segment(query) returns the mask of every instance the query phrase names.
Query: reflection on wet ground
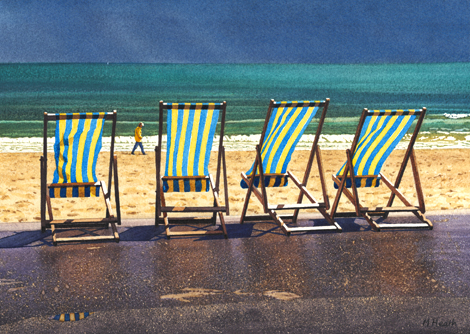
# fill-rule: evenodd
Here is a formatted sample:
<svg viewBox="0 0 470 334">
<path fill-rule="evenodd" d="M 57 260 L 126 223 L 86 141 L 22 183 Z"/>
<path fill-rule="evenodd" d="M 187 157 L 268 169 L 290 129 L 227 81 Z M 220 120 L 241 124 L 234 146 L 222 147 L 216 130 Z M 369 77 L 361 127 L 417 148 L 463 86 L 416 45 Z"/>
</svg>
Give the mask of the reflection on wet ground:
<svg viewBox="0 0 470 334">
<path fill-rule="evenodd" d="M 249 302 L 290 301 L 326 298 L 405 298 L 428 297 L 445 298 L 470 297 L 469 280 L 470 229 L 466 225 L 466 216 L 442 216 L 430 216 L 436 227 L 431 231 L 412 231 L 372 232 L 365 221 L 358 219 L 338 219 L 338 223 L 344 228 L 344 233 L 301 233 L 286 237 L 274 224 L 267 222 L 256 222 L 240 225 L 234 221 L 227 225 L 229 236 L 228 241 L 222 237 L 175 237 L 169 240 L 165 239 L 163 227 L 146 226 L 120 227 L 121 242 L 66 244 L 53 247 L 50 233 L 42 234 L 38 231 L 0 232 L 0 326 L 27 318 L 74 312 L 96 312 L 109 310 L 142 309 L 188 305 L 207 305 Z"/>
</svg>

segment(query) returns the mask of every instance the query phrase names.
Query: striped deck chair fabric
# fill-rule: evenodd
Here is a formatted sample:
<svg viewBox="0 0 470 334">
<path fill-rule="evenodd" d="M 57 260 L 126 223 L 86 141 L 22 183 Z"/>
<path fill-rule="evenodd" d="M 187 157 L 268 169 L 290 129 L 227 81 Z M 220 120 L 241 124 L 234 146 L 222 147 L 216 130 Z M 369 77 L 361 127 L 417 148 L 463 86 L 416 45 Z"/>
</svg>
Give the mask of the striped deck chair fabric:
<svg viewBox="0 0 470 334">
<path fill-rule="evenodd" d="M 354 175 L 357 176 L 356 181 L 356 187 L 378 187 L 380 183 L 380 177 L 365 178 L 360 176 L 374 175 L 378 175 L 385 161 L 400 141 L 406 134 L 416 117 L 415 113 L 420 110 L 373 110 L 368 112 L 361 130 L 360 136 L 353 154 Z M 336 175 L 340 179 L 344 172 L 346 164 L 346 162 Z M 346 187 L 351 188 L 351 179 L 347 178 L 346 183 Z M 338 190 L 338 186 L 335 182 L 334 186 Z"/>
<path fill-rule="evenodd" d="M 219 110 L 223 104 L 221 103 L 167 103 L 167 146 L 165 176 L 169 177 L 188 176 L 209 176 L 208 168 L 214 136 L 219 116 Z M 205 192 L 209 191 L 210 178 L 192 179 L 167 179 L 163 178 L 163 192 Z"/>
<path fill-rule="evenodd" d="M 71 114 L 56 114 L 55 142 L 54 148 L 56 168 L 54 174 L 52 183 L 57 184 L 78 183 L 97 182 L 97 177 L 95 172 L 96 164 L 101 147 L 103 126 L 105 122 L 106 113 L 75 113 Z M 100 186 L 82 186 L 53 188 L 48 189 L 50 198 L 81 197 L 95 197 L 99 196 Z"/>
<path fill-rule="evenodd" d="M 261 156 L 263 164 L 263 174 L 282 174 L 280 175 L 264 175 L 264 183 L 266 187 L 278 187 L 287 186 L 288 182 L 288 178 L 285 174 L 295 148 L 306 128 L 318 110 L 321 101 L 293 101 L 275 102 L 272 111 L 266 130 L 264 139 L 261 148 Z M 259 176 L 255 175 L 254 187 L 259 187 Z M 253 172 L 254 163 L 246 174 L 250 178 Z M 242 188 L 249 188 L 243 179 L 240 184 Z"/>
</svg>

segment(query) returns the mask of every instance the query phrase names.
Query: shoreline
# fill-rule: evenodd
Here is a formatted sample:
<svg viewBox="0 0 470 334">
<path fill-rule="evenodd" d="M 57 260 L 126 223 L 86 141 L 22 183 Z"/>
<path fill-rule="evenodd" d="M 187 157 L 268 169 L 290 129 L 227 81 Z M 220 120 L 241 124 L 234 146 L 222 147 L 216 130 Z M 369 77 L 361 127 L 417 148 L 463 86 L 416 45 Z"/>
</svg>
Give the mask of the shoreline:
<svg viewBox="0 0 470 334">
<path fill-rule="evenodd" d="M 470 160 L 470 152 L 467 148 L 449 149 L 422 149 L 415 150 L 427 211 L 463 209 L 470 209 L 470 172 L 468 168 Z M 40 222 L 40 152 L 29 153 L 17 152 L 15 153 L 0 153 L 0 182 L 2 186 L 0 190 L 0 222 Z M 122 219 L 145 218 L 153 218 L 155 214 L 155 194 L 156 184 L 155 157 L 153 149 L 147 149 L 147 155 L 142 156 L 139 151 L 134 155 L 130 155 L 130 149 L 125 152 L 117 151 L 121 209 Z M 240 187 L 240 173 L 248 170 L 254 159 L 254 151 L 252 147 L 250 151 L 226 151 L 230 212 L 231 216 L 239 216 L 242 209 L 246 191 Z M 89 199 L 66 199 L 53 201 L 55 218 L 72 217 L 99 217 L 103 215 L 104 206 L 101 200 Z M 322 156 L 329 199 L 331 204 L 336 193 L 330 175 L 336 173 L 345 161 L 345 150 L 323 150 Z M 212 201 L 212 193 L 174 193 L 168 199 L 169 205 L 181 206 L 208 203 Z M 360 191 L 361 201 L 368 206 L 383 206 L 389 195 L 388 187 L 382 186 L 378 188 L 367 188 Z M 268 189 L 269 201 L 273 203 L 285 203 L 296 202 L 298 193 L 292 185 L 282 188 Z M 309 154 L 309 150 L 296 150 L 289 165 L 289 170 L 298 177 L 302 177 Z M 384 165 L 382 172 L 394 181 L 400 165 L 404 150 L 395 150 Z M 417 204 L 410 165 L 408 165 L 400 189 L 413 204 Z M 316 163 L 314 163 L 307 187 L 314 197 L 322 201 L 320 186 Z M 97 167 L 97 177 L 107 182 L 109 154 L 100 154 Z M 254 198 L 250 203 L 248 215 L 262 214 L 262 207 Z M 48 182 L 50 182 L 55 167 L 53 153 L 49 150 L 48 159 Z M 349 211 L 353 208 L 343 195 L 338 211 Z M 215 176 L 216 154 L 212 154 L 209 170 Z M 314 209 L 303 213 L 318 213 Z"/>
<path fill-rule="evenodd" d="M 470 133 L 462 132 L 441 132 L 435 133 L 421 132 L 415 144 L 415 149 L 470 149 Z M 24 137 L 18 138 L 0 137 L 0 153 L 29 153 L 42 152 L 43 148 L 43 137 Z M 224 137 L 224 145 L 226 151 L 252 151 L 259 141 L 260 135 L 256 135 L 237 135 Z M 321 134 L 319 142 L 321 150 L 345 150 L 350 148 L 354 135 L 350 134 L 344 135 L 325 135 Z M 115 139 L 115 152 L 126 152 L 132 150 L 135 141 L 133 136 L 117 136 Z M 315 136 L 311 134 L 304 134 L 296 147 L 296 150 L 309 150 Z M 158 136 L 145 136 L 142 142 L 147 151 L 152 151 L 157 144 Z M 54 137 L 48 137 L 48 152 L 53 152 Z M 109 147 L 110 137 L 103 137 L 103 151 L 106 152 L 106 148 Z M 407 135 L 403 141 L 398 144 L 397 149 L 405 149 L 407 145 Z M 214 139 L 213 151 L 217 151 L 218 139 L 218 135 Z M 163 136 L 163 144 L 166 145 L 166 136 Z"/>
</svg>

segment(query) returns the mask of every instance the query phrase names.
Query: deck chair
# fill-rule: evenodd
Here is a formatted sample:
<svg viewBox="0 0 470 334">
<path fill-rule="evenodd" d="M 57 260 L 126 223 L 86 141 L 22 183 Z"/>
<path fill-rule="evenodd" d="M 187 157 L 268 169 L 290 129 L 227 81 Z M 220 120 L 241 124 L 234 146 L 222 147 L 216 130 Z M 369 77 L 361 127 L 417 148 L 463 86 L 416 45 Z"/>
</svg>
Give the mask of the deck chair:
<svg viewBox="0 0 470 334">
<path fill-rule="evenodd" d="M 44 113 L 44 140 L 43 155 L 40 160 L 41 164 L 41 229 L 43 233 L 48 228 L 52 230 L 53 243 L 75 241 L 110 240 L 119 241 L 119 235 L 115 224 L 121 224 L 117 167 L 117 158 L 114 154 L 114 143 L 117 112 L 108 113 L 80 113 L 58 114 Z M 68 198 L 97 197 L 103 195 L 106 213 L 106 218 L 61 219 L 54 219 L 51 202 L 51 198 Z M 112 120 L 112 134 L 110 148 L 109 175 L 108 184 L 114 181 L 116 214 L 115 216 L 111 205 L 111 188 L 108 192 L 105 181 L 98 181 L 95 170 L 99 152 L 102 146 L 102 133 L 105 120 Z M 110 224 L 112 228 L 112 235 L 98 235 L 74 237 L 57 237 L 56 229 L 60 228 L 91 227 L 109 227 Z M 55 138 L 54 151 L 56 168 L 54 172 L 52 183 L 47 184 L 47 129 L 49 121 L 55 121 Z M 46 220 L 46 208 L 49 216 Z"/>
<path fill-rule="evenodd" d="M 157 186 L 156 193 L 156 208 L 155 223 L 157 227 L 162 215 L 168 240 L 172 236 L 185 236 L 223 234 L 226 239 L 227 233 L 223 213 L 229 215 L 229 207 L 225 155 L 223 143 L 226 103 L 165 103 L 160 100 L 159 111 L 159 127 L 158 144 L 155 149 L 156 153 Z M 166 205 L 165 194 L 176 192 L 208 192 L 211 188 L 214 200 L 213 206 L 178 207 Z M 206 219 L 199 217 L 173 217 L 171 222 L 180 220 L 184 222 L 207 223 L 207 221 L 216 226 L 216 217 L 219 216 L 222 230 L 213 230 L 201 229 L 181 231 L 174 231 L 170 229 L 169 213 L 182 213 L 180 212 L 199 213 L 212 213 L 212 218 Z M 220 113 L 221 117 L 216 177 L 214 182 L 213 176 L 209 172 L 208 168 L 213 141 Z M 165 171 L 162 177 L 160 168 L 162 152 L 163 118 L 165 110 L 167 114 L 167 130 L 166 163 Z M 219 199 L 221 168 L 223 168 L 224 180 L 225 206 L 222 206 Z"/>
<path fill-rule="evenodd" d="M 338 190 L 330 213 L 331 217 L 363 217 L 376 232 L 385 229 L 422 228 L 432 229 L 433 225 L 424 215 L 425 211 L 424 199 L 421 186 L 416 159 L 413 148 L 426 112 L 426 108 L 418 110 L 363 110 L 351 148 L 346 151 L 347 160 L 337 174 L 333 176 L 334 185 Z M 417 118 L 416 124 L 394 184 L 380 171 L 385 161 L 410 128 Z M 386 206 L 380 207 L 363 207 L 360 203 L 357 189 L 367 187 L 378 187 L 381 181 L 390 189 L 391 194 Z M 413 206 L 398 189 L 407 165 L 410 159 L 419 206 Z M 380 224 L 372 220 L 371 216 L 381 216 L 385 219 L 390 212 L 412 212 L 422 223 Z M 355 212 L 336 212 L 342 193 L 351 201 L 355 208 Z M 399 206 L 392 207 L 395 197 L 399 198 L 405 206 Z"/>
<path fill-rule="evenodd" d="M 251 168 L 245 173 L 241 173 L 242 179 L 240 183 L 242 188 L 248 189 L 245 200 L 240 223 L 252 218 L 259 219 L 260 216 L 250 217 L 246 216 L 251 193 L 255 195 L 263 206 L 264 211 L 281 229 L 288 236 L 293 232 L 334 230 L 340 232 L 342 228 L 328 215 L 329 203 L 320 150 L 318 143 L 329 103 L 329 98 L 324 101 L 278 102 L 271 100 L 259 143 L 256 147 L 256 158 Z M 319 121 L 302 182 L 287 169 L 292 153 L 306 128 L 319 109 L 323 109 Z M 288 217 L 296 224 L 300 209 L 317 209 L 330 225 L 322 226 L 289 227 L 284 222 L 281 216 L 275 211 L 282 210 L 294 210 L 293 215 Z M 298 202 L 293 204 L 286 204 L 268 205 L 267 188 L 286 187 L 290 178 L 299 191 Z M 315 155 L 316 156 L 324 203 L 317 201 L 307 189 L 307 184 Z M 310 203 L 302 204 L 304 195 Z"/>
</svg>

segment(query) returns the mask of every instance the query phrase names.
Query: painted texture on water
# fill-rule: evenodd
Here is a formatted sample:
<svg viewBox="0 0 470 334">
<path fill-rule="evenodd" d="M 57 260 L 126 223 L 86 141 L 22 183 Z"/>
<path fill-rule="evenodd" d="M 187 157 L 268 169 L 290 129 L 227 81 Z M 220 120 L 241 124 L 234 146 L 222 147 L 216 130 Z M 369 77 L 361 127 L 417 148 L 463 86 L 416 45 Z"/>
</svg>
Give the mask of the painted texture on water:
<svg viewBox="0 0 470 334">
<path fill-rule="evenodd" d="M 132 136 L 136 124 L 142 121 L 146 123 L 146 136 L 155 135 L 157 131 L 158 101 L 162 100 L 170 102 L 212 102 L 227 101 L 226 135 L 231 136 L 247 136 L 258 134 L 261 130 L 269 100 L 317 100 L 329 97 L 331 102 L 323 133 L 327 135 L 349 135 L 355 132 L 359 115 L 364 107 L 371 109 L 412 108 L 428 107 L 428 114 L 421 130 L 435 136 L 442 132 L 464 138 L 470 130 L 470 117 L 450 118 L 443 115 L 448 114 L 465 116 L 470 113 L 470 63 L 452 63 L 446 64 L 332 65 L 292 64 L 209 64 L 205 65 L 183 64 L 0 64 L 0 137 L 42 137 L 42 116 L 44 112 L 97 112 L 118 110 L 117 134 L 121 136 Z M 316 128 L 314 123 L 305 133 L 312 133 Z M 110 135 L 110 128 L 105 126 L 104 135 Z"/>
</svg>

